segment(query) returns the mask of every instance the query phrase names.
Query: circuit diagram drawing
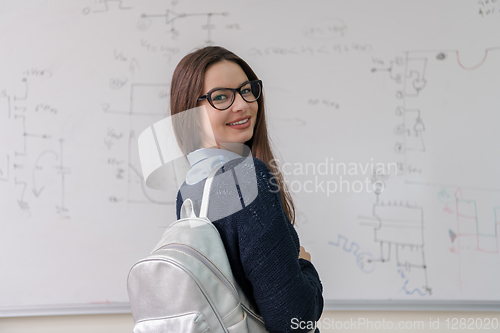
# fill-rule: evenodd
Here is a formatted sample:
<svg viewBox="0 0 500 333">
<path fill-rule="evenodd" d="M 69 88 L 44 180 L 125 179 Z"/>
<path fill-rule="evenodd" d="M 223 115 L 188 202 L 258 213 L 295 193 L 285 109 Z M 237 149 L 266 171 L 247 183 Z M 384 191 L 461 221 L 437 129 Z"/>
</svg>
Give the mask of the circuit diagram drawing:
<svg viewBox="0 0 500 333">
<path fill-rule="evenodd" d="M 370 264 L 377 263 L 386 264 L 394 262 L 398 275 L 405 281 L 401 288 L 407 295 L 432 296 L 432 289 L 429 285 L 428 281 L 427 266 L 425 258 L 424 225 L 424 211 L 423 207 L 398 200 L 384 202 L 380 199 L 385 183 L 390 176 L 375 172 L 371 179 L 374 184 L 376 199 L 372 207 L 371 216 L 358 216 L 361 221 L 361 225 L 373 227 L 374 242 L 379 244 L 379 257 L 366 258 L 366 262 Z"/>
<path fill-rule="evenodd" d="M 169 101 L 169 84 L 148 82 L 141 73 L 144 63 L 137 58 L 126 55 L 126 51 L 115 49 L 113 54 L 115 63 L 128 66 L 127 73 L 122 76 L 114 76 L 109 79 L 109 87 L 112 91 L 113 96 L 121 96 L 116 99 L 111 98 L 101 103 L 102 113 L 112 122 L 105 130 L 103 142 L 107 150 L 107 165 L 113 176 L 116 186 L 114 193 L 110 193 L 108 198 L 111 203 L 125 202 L 135 204 L 174 204 L 171 198 L 168 200 L 164 192 L 148 188 L 144 182 L 138 151 L 138 137 L 145 128 L 167 116 Z M 145 32 L 155 26 L 160 28 L 162 22 L 168 29 L 167 33 L 174 39 L 181 38 L 188 38 L 186 34 L 181 33 L 187 24 L 196 27 L 198 23 L 206 34 L 205 44 L 213 44 L 213 32 L 216 27 L 214 23 L 215 18 L 229 16 L 228 12 L 183 12 L 176 9 L 177 1 L 171 1 L 168 9 L 163 12 L 144 13 L 139 17 L 135 28 L 139 31 Z M 180 51 L 179 47 L 170 43 L 164 43 L 153 38 L 142 37 L 139 41 L 140 49 L 148 53 L 161 55 L 167 58 L 169 63 L 174 55 Z M 131 8 L 121 1 L 117 1 L 113 4 L 101 0 L 97 3 L 102 9 L 86 9 L 86 13 L 101 12 L 113 9 L 125 10 Z M 117 190 L 126 181 L 127 183 L 127 193 Z M 126 140 L 127 149 L 122 149 Z"/>
<path fill-rule="evenodd" d="M 397 137 L 394 147 L 394 151 L 403 158 L 400 164 L 400 175 L 408 175 L 413 173 L 422 174 L 422 162 L 428 149 L 427 123 L 426 119 L 429 118 L 429 112 L 441 112 L 440 108 L 444 108 L 446 104 L 439 104 L 439 96 L 435 96 L 438 83 L 433 81 L 431 91 L 429 91 L 429 67 L 431 63 L 433 71 L 442 71 L 450 75 L 458 71 L 471 72 L 482 70 L 487 62 L 494 63 L 493 55 L 498 53 L 499 48 L 488 48 L 476 64 L 466 64 L 461 53 L 457 50 L 415 51 L 404 51 L 404 56 L 396 57 L 388 62 L 388 66 L 371 68 L 373 73 L 386 73 L 398 86 L 394 95 L 401 105 L 395 111 L 398 121 L 394 128 L 394 133 Z M 440 93 L 443 99 L 452 98 L 446 94 Z M 443 85 L 438 88 L 445 90 L 447 86 Z M 434 98 L 434 105 L 427 102 Z M 456 84 L 459 89 L 464 88 Z M 474 89 L 478 87 L 468 87 Z"/>
<path fill-rule="evenodd" d="M 168 111 L 169 91 L 169 84 L 141 83 L 131 83 L 129 91 L 129 104 L 127 108 L 123 109 L 115 108 L 111 107 L 109 103 L 102 103 L 102 110 L 104 113 L 113 114 L 120 117 L 128 117 L 129 121 L 129 133 L 112 133 L 108 130 L 106 142 L 114 137 L 126 135 L 127 145 L 127 149 L 126 156 L 122 155 L 109 155 L 108 164 L 112 167 L 116 169 L 115 175 L 117 180 L 124 180 L 127 176 L 127 185 L 126 202 L 140 204 L 150 203 L 161 204 L 174 204 L 174 202 L 166 200 L 162 192 L 151 189 L 146 186 L 143 176 L 138 153 L 138 137 L 140 133 L 152 123 L 158 121 L 167 116 Z M 119 195 L 111 195 L 108 199 L 112 202 L 118 202 L 124 199 Z"/>
<path fill-rule="evenodd" d="M 458 255 L 459 259 L 459 275 L 460 287 L 462 287 L 462 270 L 463 262 L 462 255 L 467 253 L 474 252 L 484 255 L 499 254 L 498 231 L 500 221 L 499 217 L 500 207 L 486 205 L 493 214 L 484 214 L 485 218 L 480 217 L 481 210 L 478 200 L 464 195 L 463 192 L 469 192 L 459 188 L 454 189 L 444 188 L 438 192 L 438 201 L 443 204 L 442 211 L 453 217 L 454 225 L 449 228 L 448 232 L 450 248 L 450 252 Z M 493 217 L 492 221 L 487 218 L 488 215 Z"/>
<path fill-rule="evenodd" d="M 210 45 L 214 43 L 212 36 L 212 31 L 217 27 L 212 22 L 212 17 L 228 16 L 229 12 L 217 12 L 195 13 L 178 12 L 170 9 L 166 9 L 165 13 L 159 14 L 149 14 L 143 13 L 137 23 L 137 29 L 140 31 L 145 31 L 149 29 L 155 19 L 163 19 L 165 24 L 168 28 L 167 33 L 169 33 L 172 39 L 176 39 L 180 36 L 181 32 L 176 26 L 176 21 L 183 19 L 188 19 L 194 17 L 200 17 L 206 21 L 201 25 L 201 29 L 206 30 L 207 33 L 205 43 Z"/>
<path fill-rule="evenodd" d="M 425 125 L 422 120 L 419 109 L 409 109 L 397 108 L 396 113 L 403 120 L 394 129 L 395 134 L 403 138 L 403 142 L 397 142 L 395 146 L 395 151 L 401 154 L 405 154 L 408 152 L 425 152 L 425 144 L 423 138 L 423 134 L 425 131 Z"/>
<path fill-rule="evenodd" d="M 490 48 L 478 57 L 468 59 L 458 50 L 405 51 L 403 56 L 393 58 L 385 67 L 382 60 L 371 73 L 385 73 L 397 86 L 394 97 L 399 105 L 396 109 L 397 122 L 391 135 L 396 135 L 394 150 L 398 159 L 398 176 L 391 180 L 405 186 L 420 186 L 418 191 L 405 191 L 412 199 L 429 192 L 429 187 L 439 187 L 438 203 L 422 196 L 418 204 L 410 204 L 403 195 L 396 201 L 381 201 L 382 194 L 378 193 L 370 216 L 360 217 L 374 227 L 374 241 L 380 245 L 380 257 L 372 260 L 383 263 L 395 260 L 399 275 L 405 283 L 402 290 L 407 294 L 432 295 L 428 280 L 428 269 L 425 252 L 430 242 L 425 232 L 430 223 L 448 223 L 446 228 L 442 224 L 430 227 L 434 230 L 439 230 L 439 234 L 430 240 L 449 239 L 448 248 L 451 253 L 458 256 L 458 261 L 451 256 L 450 260 L 458 262 L 458 278 L 462 290 L 462 281 L 466 276 L 474 284 L 470 273 L 463 269 L 462 265 L 470 265 L 477 258 L 499 253 L 498 238 L 498 187 L 494 186 L 496 178 L 489 167 L 480 173 L 475 167 L 487 161 L 481 160 L 488 154 L 475 154 L 479 151 L 499 151 L 481 135 L 489 130 L 474 125 L 491 118 L 491 107 L 498 104 L 490 91 L 495 79 L 491 74 L 498 65 L 499 48 Z M 480 147 L 469 145 L 472 139 L 482 143 Z M 415 284 L 414 272 L 422 272 L 417 280 L 421 283 Z M 471 100 L 477 100 L 476 104 L 466 104 Z M 441 211 L 442 215 L 428 215 Z"/>
<path fill-rule="evenodd" d="M 394 151 L 398 154 L 403 156 L 403 161 L 399 163 L 400 174 L 409 173 L 421 173 L 421 167 L 409 162 L 409 155 L 417 153 L 425 153 L 426 150 L 424 137 L 426 128 L 420 108 L 415 108 L 407 107 L 407 100 L 413 98 L 417 98 L 427 85 L 426 75 L 427 63 L 427 58 L 419 56 L 414 56 L 410 52 L 406 52 L 404 57 L 397 57 L 389 62 L 389 67 L 372 69 L 372 73 L 381 72 L 387 72 L 390 78 L 403 88 L 396 91 L 396 98 L 402 101 L 403 106 L 396 108 L 395 113 L 399 120 L 394 129 L 394 134 L 398 136 L 398 140 L 394 146 Z M 443 54 L 437 56 L 444 59 L 446 58 Z"/>
<path fill-rule="evenodd" d="M 372 260 L 383 263 L 391 261 L 391 254 L 394 254 L 394 259 L 398 268 L 403 268 L 407 274 L 416 269 L 422 270 L 425 281 L 422 288 L 422 294 L 431 293 L 427 280 L 427 267 L 425 261 L 423 226 L 423 209 L 422 207 L 388 201 L 387 203 L 382 202 L 373 204 L 372 216 L 376 219 L 377 223 L 373 230 L 374 234 L 374 241 L 379 244 L 380 250 L 380 257 Z"/>
<path fill-rule="evenodd" d="M 497 232 L 498 224 L 496 217 L 495 218 L 492 233 L 487 233 L 481 232 L 479 223 L 477 203 L 476 200 L 463 198 L 462 191 L 458 188 L 455 194 L 456 234 L 450 229 L 450 240 L 453 244 L 454 240 L 458 242 L 456 247 L 458 252 L 462 250 L 466 246 L 467 248 L 476 250 L 480 252 L 495 254 L 499 254 L 498 243 L 498 236 Z M 494 208 L 495 212 L 496 214 L 496 208 Z M 469 243 L 466 245 L 463 243 Z"/>
<path fill-rule="evenodd" d="M 8 89 L 1 90 L 0 100 L 6 101 L 0 109 L 0 123 L 1 133 L 6 137 L 0 141 L 4 143 L 0 148 L 0 181 L 6 184 L 11 184 L 16 197 L 16 202 L 19 209 L 29 217 L 34 213 L 32 207 L 38 200 L 48 200 L 47 204 L 53 208 L 53 212 L 61 219 L 70 219 L 69 210 L 66 204 L 66 178 L 71 174 L 71 170 L 64 162 L 64 138 L 57 138 L 49 129 L 35 125 L 42 119 L 54 119 L 61 113 L 55 106 L 45 103 L 41 103 L 30 93 L 42 81 L 49 80 L 52 75 L 50 72 L 33 68 L 24 72 L 20 85 L 12 92 Z M 45 196 L 47 189 L 51 189 L 51 195 Z M 3 187 L 8 191 L 9 186 Z"/>
<path fill-rule="evenodd" d="M 358 252 L 360 245 L 356 242 L 352 241 L 349 245 L 349 239 L 345 236 L 338 234 L 337 241 L 329 241 L 328 244 L 332 245 L 339 248 L 342 248 L 343 251 L 347 253 L 352 253 L 356 260 L 356 264 L 361 271 L 367 274 L 372 273 L 375 268 L 375 266 L 372 254 L 369 252 Z M 343 243 L 343 246 L 340 244 Z"/>
<path fill-rule="evenodd" d="M 407 98 L 412 97 L 419 97 L 420 92 L 424 89 L 427 83 L 426 76 L 427 58 L 423 57 L 414 56 L 408 51 L 405 56 L 405 70 L 403 84 L 403 90 L 400 92 L 398 92 L 398 96 Z"/>
<path fill-rule="evenodd" d="M 124 5 L 124 0 L 96 0 L 95 3 L 98 4 L 94 7 L 96 8 L 89 7 L 85 7 L 82 11 L 83 14 L 87 15 L 91 13 L 100 13 L 107 12 L 111 9 L 109 8 L 115 6 L 120 10 L 128 10 L 132 8 L 132 7 Z M 110 3 L 114 3 L 114 4 L 110 6 Z"/>
<path fill-rule="evenodd" d="M 130 83 L 129 99 L 130 103 L 128 109 L 115 109 L 108 103 L 104 103 L 101 105 L 102 109 L 105 113 L 111 113 L 132 116 L 156 116 L 165 114 L 167 110 L 166 111 L 165 105 L 157 106 L 151 110 L 144 107 L 144 104 L 149 102 L 152 98 L 153 101 L 168 99 L 169 89 L 169 84 L 137 83 Z M 114 78 L 113 82 L 117 80 Z"/>
</svg>

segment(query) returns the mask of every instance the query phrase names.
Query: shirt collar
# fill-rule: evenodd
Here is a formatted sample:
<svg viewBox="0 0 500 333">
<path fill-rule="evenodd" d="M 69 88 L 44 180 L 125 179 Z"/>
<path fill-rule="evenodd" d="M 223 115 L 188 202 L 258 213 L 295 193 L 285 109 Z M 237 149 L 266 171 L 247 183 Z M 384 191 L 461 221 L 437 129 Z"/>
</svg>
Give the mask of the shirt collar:
<svg viewBox="0 0 500 333">
<path fill-rule="evenodd" d="M 220 164 L 222 165 L 236 158 L 242 158 L 242 156 L 228 150 L 213 148 L 202 148 L 188 154 L 187 157 L 191 167 L 186 176 L 186 183 L 189 185 L 193 185 L 206 178 L 215 167 Z"/>
</svg>

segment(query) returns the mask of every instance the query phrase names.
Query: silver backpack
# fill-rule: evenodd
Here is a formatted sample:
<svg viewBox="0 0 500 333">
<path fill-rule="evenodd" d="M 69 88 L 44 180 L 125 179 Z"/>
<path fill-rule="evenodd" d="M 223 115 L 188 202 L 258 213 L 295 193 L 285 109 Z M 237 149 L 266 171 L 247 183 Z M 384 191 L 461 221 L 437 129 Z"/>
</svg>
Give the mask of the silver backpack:
<svg viewBox="0 0 500 333">
<path fill-rule="evenodd" d="M 210 189 L 213 178 L 220 166 L 219 164 L 206 179 L 199 218 L 195 214 L 192 199 L 185 199 L 181 208 L 181 218 L 169 226 L 164 233 L 161 240 L 149 256 L 134 264 L 129 273 L 127 283 L 130 304 L 135 324 L 133 333 L 153 332 L 158 333 L 176 332 L 189 333 L 220 333 L 262 333 L 267 332 L 262 317 L 257 314 L 234 279 L 223 243 L 217 230 L 207 217 Z"/>
</svg>

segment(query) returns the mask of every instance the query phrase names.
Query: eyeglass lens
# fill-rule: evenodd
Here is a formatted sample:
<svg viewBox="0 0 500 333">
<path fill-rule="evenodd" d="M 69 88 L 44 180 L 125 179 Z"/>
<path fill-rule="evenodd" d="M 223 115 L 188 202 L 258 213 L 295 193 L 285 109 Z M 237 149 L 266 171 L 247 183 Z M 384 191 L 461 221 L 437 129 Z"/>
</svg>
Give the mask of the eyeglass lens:
<svg viewBox="0 0 500 333">
<path fill-rule="evenodd" d="M 210 98 L 215 108 L 220 109 L 225 109 L 229 107 L 233 103 L 234 99 L 234 91 L 229 89 L 219 89 L 211 92 Z M 261 92 L 261 84 L 257 81 L 253 81 L 248 83 L 241 87 L 239 91 L 241 95 L 246 102 L 253 102 L 257 100 L 260 96 Z"/>
</svg>

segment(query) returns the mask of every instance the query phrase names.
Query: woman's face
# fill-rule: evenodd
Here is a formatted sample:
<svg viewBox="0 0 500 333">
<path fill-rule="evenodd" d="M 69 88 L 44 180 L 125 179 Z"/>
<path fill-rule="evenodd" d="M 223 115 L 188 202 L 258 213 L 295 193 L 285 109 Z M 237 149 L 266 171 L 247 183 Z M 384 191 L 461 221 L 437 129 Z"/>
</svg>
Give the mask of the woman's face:
<svg viewBox="0 0 500 333">
<path fill-rule="evenodd" d="M 199 106 L 205 106 L 207 113 L 202 112 L 201 118 L 204 130 L 204 135 L 202 142 L 202 147 L 212 147 L 217 146 L 217 143 L 244 143 L 252 138 L 256 120 L 258 108 L 258 101 L 250 103 L 246 102 L 239 93 L 236 93 L 233 104 L 226 110 L 218 110 L 212 107 L 206 99 L 198 103 Z M 239 65 L 231 61 L 224 60 L 209 66 L 205 72 L 204 87 L 202 95 L 215 88 L 237 88 L 248 79 L 245 73 Z M 248 117 L 248 121 L 243 125 L 229 125 L 244 119 Z M 212 142 L 215 136 L 216 143 Z"/>
</svg>

